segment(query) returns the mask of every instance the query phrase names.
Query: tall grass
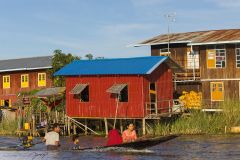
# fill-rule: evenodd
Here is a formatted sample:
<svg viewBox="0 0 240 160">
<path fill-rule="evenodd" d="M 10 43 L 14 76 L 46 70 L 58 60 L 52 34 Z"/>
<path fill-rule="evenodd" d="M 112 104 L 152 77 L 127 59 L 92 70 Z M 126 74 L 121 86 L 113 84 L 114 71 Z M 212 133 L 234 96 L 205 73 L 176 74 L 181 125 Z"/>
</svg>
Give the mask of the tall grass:
<svg viewBox="0 0 240 160">
<path fill-rule="evenodd" d="M 6 119 L 1 122 L 0 123 L 0 135 L 15 135 L 18 127 L 18 123 L 17 120 L 13 120 L 11 121 Z"/>
<path fill-rule="evenodd" d="M 227 130 L 231 127 L 236 126 L 240 126 L 240 102 L 238 101 L 225 101 L 227 102 L 223 102 L 220 106 L 223 110 L 222 112 L 210 113 L 203 112 L 199 110 L 195 110 L 191 111 L 189 116 L 182 116 L 174 120 L 167 122 L 165 122 L 155 125 L 154 130 L 154 134 L 158 135 L 177 134 L 221 134 L 225 133 L 225 127 Z"/>
</svg>

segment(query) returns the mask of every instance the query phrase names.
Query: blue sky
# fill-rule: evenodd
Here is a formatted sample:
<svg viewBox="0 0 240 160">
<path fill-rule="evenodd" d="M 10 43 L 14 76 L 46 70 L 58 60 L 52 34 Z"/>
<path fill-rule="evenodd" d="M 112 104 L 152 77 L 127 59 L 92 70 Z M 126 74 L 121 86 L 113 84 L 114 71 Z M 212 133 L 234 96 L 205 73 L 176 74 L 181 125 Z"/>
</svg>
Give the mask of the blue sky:
<svg viewBox="0 0 240 160">
<path fill-rule="evenodd" d="M 144 0 L 0 0 L 0 59 L 5 59 L 27 57 L 50 55 L 56 49 L 60 49 L 67 53 L 72 53 L 76 55 L 84 57 L 84 55 L 90 53 L 97 57 L 102 56 L 109 58 L 114 57 L 128 57 L 145 56 L 150 55 L 150 51 L 149 47 L 128 47 L 126 46 L 167 32 L 167 23 L 163 14 L 176 12 L 176 21 L 171 24 L 171 32 L 183 32 L 203 30 L 233 28 L 240 28 L 240 0 Z"/>
</svg>

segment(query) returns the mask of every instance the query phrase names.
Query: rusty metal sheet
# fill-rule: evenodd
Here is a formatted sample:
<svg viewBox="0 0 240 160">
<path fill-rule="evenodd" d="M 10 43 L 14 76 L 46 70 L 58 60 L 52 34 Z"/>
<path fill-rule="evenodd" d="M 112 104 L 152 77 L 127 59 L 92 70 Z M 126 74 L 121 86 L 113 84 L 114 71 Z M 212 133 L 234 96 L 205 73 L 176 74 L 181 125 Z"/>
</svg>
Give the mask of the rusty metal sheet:
<svg viewBox="0 0 240 160">
<path fill-rule="evenodd" d="M 171 43 L 181 43 L 179 42 L 188 43 L 203 43 L 214 42 L 233 41 L 240 41 L 240 29 L 226 29 L 224 30 L 217 30 L 201 31 L 193 32 L 177 33 L 173 33 L 169 35 L 170 44 Z M 167 34 L 163 34 L 150 39 L 149 39 L 139 43 L 138 45 L 148 45 L 161 44 L 168 43 L 168 36 Z"/>
</svg>

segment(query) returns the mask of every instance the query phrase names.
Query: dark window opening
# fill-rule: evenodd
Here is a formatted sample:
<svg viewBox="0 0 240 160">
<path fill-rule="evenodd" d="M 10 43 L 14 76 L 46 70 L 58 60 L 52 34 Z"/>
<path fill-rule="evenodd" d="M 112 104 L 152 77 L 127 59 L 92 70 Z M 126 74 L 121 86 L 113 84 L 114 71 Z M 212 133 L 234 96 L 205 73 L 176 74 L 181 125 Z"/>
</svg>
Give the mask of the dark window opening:
<svg viewBox="0 0 240 160">
<path fill-rule="evenodd" d="M 10 106 L 9 101 L 10 100 L 5 100 L 5 106 L 9 107 Z"/>
<path fill-rule="evenodd" d="M 156 87 L 155 83 L 150 83 L 150 90 L 156 91 Z"/>
<path fill-rule="evenodd" d="M 125 87 L 121 90 L 121 91 L 119 95 L 119 102 L 128 102 L 128 86 L 127 86 Z"/>
<path fill-rule="evenodd" d="M 80 94 L 76 94 L 75 93 L 74 98 L 78 99 L 82 102 L 89 102 L 89 86 L 88 86 L 85 88 L 84 89 Z"/>
</svg>

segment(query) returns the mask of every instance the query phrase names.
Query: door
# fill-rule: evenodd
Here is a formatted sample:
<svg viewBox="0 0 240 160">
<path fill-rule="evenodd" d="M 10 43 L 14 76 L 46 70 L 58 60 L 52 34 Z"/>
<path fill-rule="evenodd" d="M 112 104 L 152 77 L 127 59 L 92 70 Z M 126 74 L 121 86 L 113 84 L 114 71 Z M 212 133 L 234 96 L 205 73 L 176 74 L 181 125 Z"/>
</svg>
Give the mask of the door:
<svg viewBox="0 0 240 160">
<path fill-rule="evenodd" d="M 210 49 L 212 50 L 208 50 L 206 51 L 207 53 L 207 57 L 206 55 L 207 59 L 207 68 L 216 68 L 216 50 Z"/>
<path fill-rule="evenodd" d="M 211 101 L 223 101 L 224 99 L 224 86 L 223 82 L 212 82 L 210 83 L 211 95 Z"/>
<path fill-rule="evenodd" d="M 156 84 L 154 83 L 150 83 L 149 89 L 150 103 L 151 107 L 150 105 L 151 110 L 151 114 L 157 114 L 157 109 L 156 111 L 157 105 L 157 97 L 156 88 Z"/>
</svg>

